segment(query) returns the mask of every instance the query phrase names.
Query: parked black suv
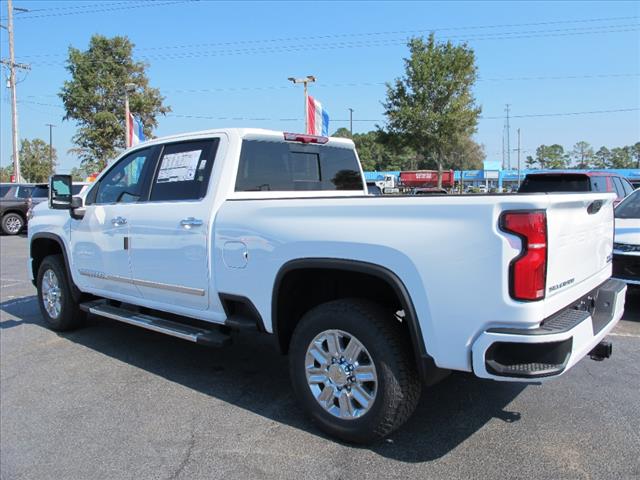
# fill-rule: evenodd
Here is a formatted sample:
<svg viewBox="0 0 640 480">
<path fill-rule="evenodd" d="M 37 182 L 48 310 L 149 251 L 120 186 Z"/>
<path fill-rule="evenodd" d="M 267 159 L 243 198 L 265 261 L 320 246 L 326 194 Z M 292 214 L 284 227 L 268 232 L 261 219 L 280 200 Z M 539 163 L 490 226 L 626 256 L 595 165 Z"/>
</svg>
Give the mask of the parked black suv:
<svg viewBox="0 0 640 480">
<path fill-rule="evenodd" d="M 27 224 L 27 212 L 32 205 L 45 201 L 48 197 L 48 185 L 44 184 L 24 184 L 4 183 L 0 185 L 0 228 L 4 234 L 11 235 L 16 235 L 20 233 Z"/>
</svg>

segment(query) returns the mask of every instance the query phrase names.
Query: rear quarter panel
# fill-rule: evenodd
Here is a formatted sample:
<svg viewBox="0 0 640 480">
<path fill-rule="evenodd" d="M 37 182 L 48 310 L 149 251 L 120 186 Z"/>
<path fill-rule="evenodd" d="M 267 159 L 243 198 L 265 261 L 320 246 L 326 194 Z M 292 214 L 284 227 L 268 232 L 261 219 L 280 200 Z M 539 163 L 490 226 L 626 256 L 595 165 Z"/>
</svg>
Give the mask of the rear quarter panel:
<svg viewBox="0 0 640 480">
<path fill-rule="evenodd" d="M 272 331 L 271 304 L 274 281 L 281 266 L 291 260 L 305 258 L 330 258 L 356 260 L 381 265 L 397 274 L 409 292 L 417 312 L 427 350 L 440 367 L 471 371 L 470 346 L 479 333 L 493 326 L 518 326 L 522 328 L 537 326 L 547 313 L 546 302 L 516 302 L 509 297 L 508 264 L 520 251 L 521 243 L 518 238 L 500 231 L 497 222 L 502 211 L 520 209 L 547 209 L 551 203 L 548 195 L 514 195 L 503 196 L 372 197 L 247 200 L 231 200 L 223 204 L 216 216 L 213 260 L 217 287 L 220 292 L 246 296 L 252 300 L 262 316 L 268 331 Z M 237 248 L 238 243 L 246 245 L 247 263 L 239 268 L 224 264 L 225 248 Z M 566 304 L 569 297 L 580 297 L 574 287 L 556 297 Z"/>
</svg>

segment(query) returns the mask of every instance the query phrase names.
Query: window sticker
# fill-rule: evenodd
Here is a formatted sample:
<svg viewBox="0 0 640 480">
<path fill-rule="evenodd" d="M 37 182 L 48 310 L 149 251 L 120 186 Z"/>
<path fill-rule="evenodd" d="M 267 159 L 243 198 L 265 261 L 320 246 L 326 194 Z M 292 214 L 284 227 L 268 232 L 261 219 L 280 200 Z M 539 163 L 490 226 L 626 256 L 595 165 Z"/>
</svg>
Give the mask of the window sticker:
<svg viewBox="0 0 640 480">
<path fill-rule="evenodd" d="M 201 149 L 191 151 L 168 154 L 164 155 L 157 178 L 157 183 L 164 183 L 188 181 L 192 181 L 195 177 L 197 167 L 202 151 Z"/>
</svg>

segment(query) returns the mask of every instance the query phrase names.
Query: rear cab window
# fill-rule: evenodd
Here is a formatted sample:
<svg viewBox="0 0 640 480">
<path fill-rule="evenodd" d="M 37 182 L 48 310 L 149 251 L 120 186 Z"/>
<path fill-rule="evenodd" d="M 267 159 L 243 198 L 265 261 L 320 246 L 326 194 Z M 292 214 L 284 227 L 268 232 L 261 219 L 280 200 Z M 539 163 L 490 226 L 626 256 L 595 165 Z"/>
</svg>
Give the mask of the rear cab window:
<svg viewBox="0 0 640 480">
<path fill-rule="evenodd" d="M 590 179 L 587 175 L 579 174 L 535 174 L 526 176 L 519 190 L 519 193 L 564 192 L 586 192 L 591 191 Z"/>
<path fill-rule="evenodd" d="M 235 187 L 235 192 L 276 191 L 280 192 L 289 191 L 364 191 L 364 184 L 354 148 L 307 143 L 245 139 L 242 143 L 240 158 Z"/>
</svg>

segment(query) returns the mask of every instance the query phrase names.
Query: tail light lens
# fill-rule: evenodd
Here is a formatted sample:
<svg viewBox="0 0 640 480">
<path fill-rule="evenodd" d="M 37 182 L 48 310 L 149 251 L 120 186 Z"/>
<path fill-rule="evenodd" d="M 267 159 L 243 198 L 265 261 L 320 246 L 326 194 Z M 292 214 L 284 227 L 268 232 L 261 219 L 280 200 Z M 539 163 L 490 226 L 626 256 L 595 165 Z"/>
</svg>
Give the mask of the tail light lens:
<svg viewBox="0 0 640 480">
<path fill-rule="evenodd" d="M 306 144 L 310 143 L 321 144 L 325 144 L 329 141 L 328 137 L 303 134 L 294 133 L 290 133 L 284 132 L 284 140 L 287 141 L 301 142 Z"/>
<path fill-rule="evenodd" d="M 510 296 L 516 300 L 531 301 L 541 300 L 545 297 L 547 256 L 547 229 L 546 212 L 542 210 L 534 211 L 511 211 L 503 213 L 500 220 L 500 228 L 504 231 L 519 236 L 522 241 L 522 252 L 510 263 Z"/>
</svg>

